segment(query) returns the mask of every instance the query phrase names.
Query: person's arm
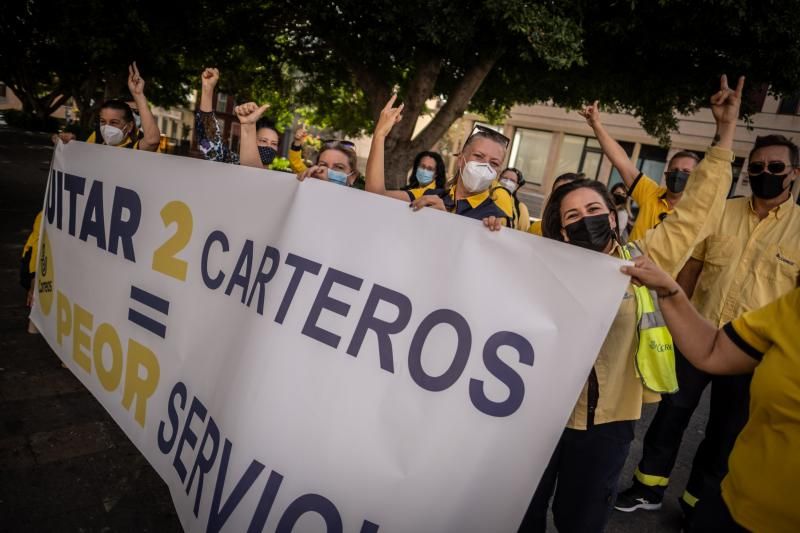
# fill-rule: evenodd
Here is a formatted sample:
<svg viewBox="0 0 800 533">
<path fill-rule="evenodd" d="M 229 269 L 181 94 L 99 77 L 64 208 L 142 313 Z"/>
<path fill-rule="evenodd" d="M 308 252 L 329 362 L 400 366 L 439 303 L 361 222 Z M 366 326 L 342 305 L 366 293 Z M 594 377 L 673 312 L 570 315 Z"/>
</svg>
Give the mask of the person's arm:
<svg viewBox="0 0 800 533">
<path fill-rule="evenodd" d="M 402 119 L 403 104 L 397 107 L 391 107 L 398 96 L 394 93 L 382 110 L 376 126 L 366 167 L 366 191 L 405 201 L 410 200 L 407 191 L 391 191 L 386 189 L 385 184 L 384 156 L 385 148 L 385 139 L 394 125 Z M 425 202 L 433 201 L 428 198 Z"/>
<path fill-rule="evenodd" d="M 724 75 L 720 82 L 720 91 L 712 96 L 711 103 L 719 134 L 719 144 L 709 148 L 704 158 L 693 171 L 681 201 L 672 214 L 637 242 L 658 265 L 672 276 L 676 276 L 697 244 L 704 240 L 717 225 L 722 216 L 731 181 L 731 164 L 734 155 L 731 149 L 740 107 L 744 78 L 740 78 L 736 91 L 728 89 L 727 80 Z"/>
<path fill-rule="evenodd" d="M 307 167 L 302 158 L 302 146 L 308 134 L 303 125 L 301 123 L 297 128 L 294 134 L 293 141 L 288 151 L 288 158 L 291 170 L 297 174 L 301 174 L 307 170 Z"/>
<path fill-rule="evenodd" d="M 202 85 L 199 111 L 206 113 L 213 113 L 213 97 L 215 89 L 219 79 L 219 70 L 215 68 L 206 68 L 201 75 L 201 79 Z"/>
<path fill-rule="evenodd" d="M 259 155 L 257 143 L 256 126 L 256 122 L 268 107 L 268 103 L 260 107 L 256 103 L 250 102 L 235 107 L 234 111 L 240 122 L 241 126 L 240 151 L 240 165 L 258 168 L 264 168 Z"/>
<path fill-rule="evenodd" d="M 156 151 L 160 144 L 160 131 L 144 94 L 145 81 L 141 77 L 135 61 L 129 68 L 128 87 L 137 106 L 141 120 L 141 128 L 145 134 L 139 142 L 137 147 L 141 150 L 152 151 Z"/>
<path fill-rule="evenodd" d="M 660 309 L 673 339 L 683 355 L 697 368 L 712 374 L 741 374 L 753 372 L 759 361 L 749 355 L 733 342 L 728 333 L 715 327 L 712 323 L 700 315 L 678 283 L 646 256 L 641 256 L 634 259 L 634 266 L 622 266 L 622 272 L 633 277 L 635 283 L 640 283 L 655 291 L 659 298 Z"/>
<path fill-rule="evenodd" d="M 635 179 L 639 176 L 640 172 L 620 144 L 615 141 L 605 129 L 600 118 L 599 101 L 595 101 L 592 105 L 585 107 L 578 113 L 586 119 L 588 124 L 592 128 L 603 151 L 620 174 L 626 187 L 630 189 Z"/>
<path fill-rule="evenodd" d="M 676 280 L 686 295 L 691 299 L 698 279 L 702 271 L 704 263 L 694 258 L 690 258 L 678 274 Z"/>
</svg>

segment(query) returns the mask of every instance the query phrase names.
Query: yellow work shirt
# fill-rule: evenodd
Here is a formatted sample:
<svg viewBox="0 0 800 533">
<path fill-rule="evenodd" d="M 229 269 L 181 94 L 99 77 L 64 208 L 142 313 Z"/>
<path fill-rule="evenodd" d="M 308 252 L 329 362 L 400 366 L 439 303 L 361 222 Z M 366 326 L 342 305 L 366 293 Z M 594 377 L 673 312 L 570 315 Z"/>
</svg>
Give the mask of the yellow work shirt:
<svg viewBox="0 0 800 533">
<path fill-rule="evenodd" d="M 123 142 L 117 145 L 113 145 L 116 147 L 124 148 L 139 149 L 140 138 L 135 141 L 134 142 L 128 134 Z M 86 141 L 87 143 L 100 144 L 107 144 L 104 142 L 98 142 L 98 140 L 95 132 L 92 132 Z M 157 151 L 161 151 L 159 146 Z"/>
<path fill-rule="evenodd" d="M 38 241 L 43 213 L 41 210 L 35 217 L 33 228 L 23 248 L 22 256 L 23 258 L 29 253 L 31 254 L 28 263 L 28 272 L 32 273 L 36 272 L 38 252 Z"/>
<path fill-rule="evenodd" d="M 288 152 L 288 158 L 291 170 L 296 173 L 300 173 L 304 172 L 307 168 L 303 160 L 302 155 L 302 149 L 296 150 L 291 146 Z"/>
<path fill-rule="evenodd" d="M 519 201 L 514 205 L 518 207 L 516 215 L 516 222 L 515 229 L 527 232 L 531 225 L 529 211 L 525 203 L 523 202 Z"/>
<path fill-rule="evenodd" d="M 442 197 L 447 211 L 471 218 L 481 220 L 490 216 L 494 216 L 502 219 L 507 227 L 513 219 L 514 215 L 513 198 L 507 190 L 501 187 L 493 187 L 459 200 L 455 199 L 456 186 L 454 185 Z"/>
<path fill-rule="evenodd" d="M 647 176 L 640 173 L 631 186 L 629 194 L 639 206 L 639 211 L 628 240 L 633 241 L 641 239 L 647 231 L 655 227 L 663 221 L 666 216 L 672 212 L 672 207 L 666 199 L 667 188 L 659 186 L 656 182 Z"/>
<path fill-rule="evenodd" d="M 528 232 L 535 235 L 541 236 L 543 235 L 542 230 L 542 220 L 540 219 L 541 220 L 536 220 L 532 223 L 531 224 L 528 230 Z"/>
<path fill-rule="evenodd" d="M 724 330 L 734 343 L 747 353 L 760 361 L 754 373 L 751 385 L 749 419 L 736 441 L 729 459 L 729 472 L 722 482 L 722 496 L 734 520 L 748 530 L 779 533 L 796 533 L 800 528 L 800 500 L 798 489 L 800 474 L 800 337 L 800 288 L 796 288 L 769 305 L 744 314 L 725 326 Z"/>
<path fill-rule="evenodd" d="M 763 307 L 794 288 L 800 271 L 800 208 L 791 196 L 788 200 L 774 209 L 761 221 L 752 207 L 752 199 L 748 197 L 736 198 L 727 201 L 723 215 L 718 227 L 708 238 L 695 248 L 692 257 L 704 263 L 693 294 L 692 302 L 702 315 L 719 327 L 745 312 Z"/>
<path fill-rule="evenodd" d="M 658 401 L 659 395 L 644 388 L 635 371 L 635 356 L 638 345 L 636 302 L 632 285 L 629 285 L 596 360 L 591 374 L 568 421 L 567 427 L 574 429 L 587 429 L 591 421 L 595 424 L 640 419 L 642 403 Z M 732 151 L 710 146 L 704 160 L 695 168 L 686 188 L 686 193 L 680 204 L 665 221 L 636 242 L 640 249 L 664 270 L 674 277 L 688 258 L 693 248 L 715 228 L 723 212 L 726 196 L 730 188 Z M 613 253 L 621 255 L 618 245 Z"/>
<path fill-rule="evenodd" d="M 428 191 L 432 191 L 436 190 L 436 183 L 434 179 L 430 183 L 423 187 L 418 187 L 405 190 L 409 196 L 409 200 L 412 201 L 424 195 Z"/>
</svg>

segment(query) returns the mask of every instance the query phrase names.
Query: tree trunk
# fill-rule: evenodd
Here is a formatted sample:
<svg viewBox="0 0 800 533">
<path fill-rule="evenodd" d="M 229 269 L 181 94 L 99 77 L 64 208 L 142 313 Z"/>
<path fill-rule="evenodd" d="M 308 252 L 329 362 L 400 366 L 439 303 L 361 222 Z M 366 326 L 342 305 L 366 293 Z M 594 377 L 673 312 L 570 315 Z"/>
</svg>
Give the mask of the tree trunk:
<svg viewBox="0 0 800 533">
<path fill-rule="evenodd" d="M 435 80 L 442 63 L 437 66 L 429 61 L 418 66 L 417 76 L 410 83 L 408 93 L 411 97 L 404 108 L 403 120 L 395 126 L 387 139 L 385 161 L 386 186 L 390 189 L 399 189 L 405 185 L 407 174 L 417 153 L 431 148 L 447 131 L 454 122 L 464 114 L 471 100 L 503 52 L 503 49 L 495 49 L 481 55 L 477 63 L 469 69 L 449 95 L 445 104 L 436 114 L 433 119 L 415 138 L 411 139 L 414 127 L 426 100 L 432 96 Z M 411 109 L 412 113 L 406 113 L 406 109 Z"/>
</svg>

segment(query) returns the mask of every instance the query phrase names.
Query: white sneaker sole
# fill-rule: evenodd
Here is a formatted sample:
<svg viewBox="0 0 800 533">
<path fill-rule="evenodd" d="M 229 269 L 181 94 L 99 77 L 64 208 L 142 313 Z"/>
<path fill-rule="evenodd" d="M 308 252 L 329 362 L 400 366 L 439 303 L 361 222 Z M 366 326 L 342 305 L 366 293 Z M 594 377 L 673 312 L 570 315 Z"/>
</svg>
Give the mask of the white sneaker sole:
<svg viewBox="0 0 800 533">
<path fill-rule="evenodd" d="M 619 511 L 629 513 L 639 510 L 653 511 L 660 510 L 662 506 L 662 503 L 640 503 L 630 507 L 621 507 L 615 506 L 614 508 Z"/>
</svg>

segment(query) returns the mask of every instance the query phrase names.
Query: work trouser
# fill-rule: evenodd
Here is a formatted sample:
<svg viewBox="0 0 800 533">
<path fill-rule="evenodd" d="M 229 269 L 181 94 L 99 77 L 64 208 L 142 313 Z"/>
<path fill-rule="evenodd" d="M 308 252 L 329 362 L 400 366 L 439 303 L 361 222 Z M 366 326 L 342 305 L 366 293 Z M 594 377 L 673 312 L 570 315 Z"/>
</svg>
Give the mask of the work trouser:
<svg viewBox="0 0 800 533">
<path fill-rule="evenodd" d="M 644 439 L 643 456 L 635 473 L 634 485 L 657 502 L 662 499 L 679 450 L 683 434 L 707 384 L 712 383 L 710 411 L 704 439 L 700 444 L 695 455 L 689 480 L 681 499 L 684 510 L 689 511 L 707 489 L 719 490 L 719 484 L 728 471 L 727 461 L 736 439 L 747 421 L 749 409 L 749 386 L 752 375 L 730 376 L 711 376 L 695 368 L 681 355 L 676 353 L 676 361 L 680 390 L 675 395 L 664 395 L 661 403 Z"/>
<path fill-rule="evenodd" d="M 704 496 L 702 502 L 698 503 L 696 514 L 689 530 L 690 533 L 747 533 L 748 530 L 735 522 L 721 494 L 720 488 L 718 487 L 714 490 L 709 490 Z"/>
<path fill-rule="evenodd" d="M 552 508 L 556 527 L 560 533 L 590 533 L 603 531 L 616 498 L 619 476 L 624 466 L 634 435 L 634 420 L 595 425 L 586 430 L 565 429 L 543 475 L 519 529 L 520 533 L 545 533 L 547 525 L 547 512 L 549 501 L 553 497 Z"/>
</svg>

